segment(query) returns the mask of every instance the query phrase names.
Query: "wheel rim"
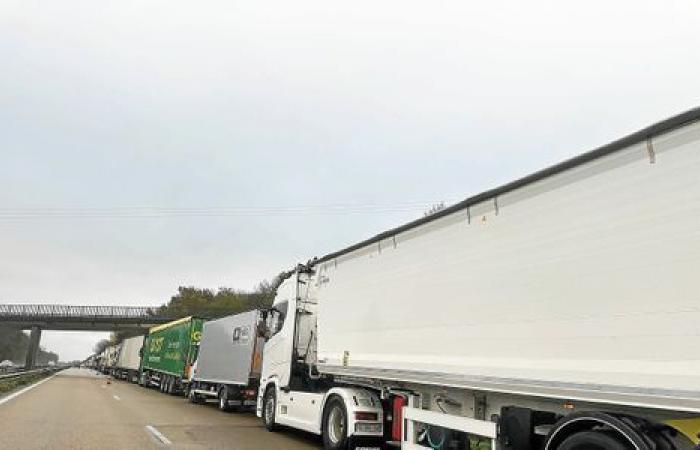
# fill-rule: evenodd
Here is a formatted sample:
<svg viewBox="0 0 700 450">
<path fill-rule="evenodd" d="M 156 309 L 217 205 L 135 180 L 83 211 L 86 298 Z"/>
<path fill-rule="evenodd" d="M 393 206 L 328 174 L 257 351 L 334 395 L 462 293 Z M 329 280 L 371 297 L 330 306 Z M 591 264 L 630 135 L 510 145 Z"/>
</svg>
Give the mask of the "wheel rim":
<svg viewBox="0 0 700 450">
<path fill-rule="evenodd" d="M 265 417 L 266 421 L 268 424 L 272 424 L 272 419 L 275 406 L 274 405 L 274 400 L 272 396 L 268 396 L 268 398 L 265 404 Z"/>
<path fill-rule="evenodd" d="M 335 444 L 339 443 L 343 439 L 345 430 L 345 420 L 343 414 L 339 406 L 334 406 L 329 413 L 327 425 L 328 436 L 331 442 Z"/>
</svg>

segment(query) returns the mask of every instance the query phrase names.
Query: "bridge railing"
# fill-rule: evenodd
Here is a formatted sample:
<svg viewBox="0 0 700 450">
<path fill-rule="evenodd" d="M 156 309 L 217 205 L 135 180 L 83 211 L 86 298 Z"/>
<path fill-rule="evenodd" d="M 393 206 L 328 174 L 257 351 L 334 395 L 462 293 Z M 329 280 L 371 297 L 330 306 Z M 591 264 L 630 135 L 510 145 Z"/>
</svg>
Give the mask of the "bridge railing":
<svg viewBox="0 0 700 450">
<path fill-rule="evenodd" d="M 73 317 L 88 318 L 151 318 L 157 315 L 157 307 L 136 307 L 114 306 L 81 306 L 46 304 L 0 304 L 0 318 L 7 318 L 20 317 L 25 318 L 38 317 L 61 318 Z"/>
</svg>

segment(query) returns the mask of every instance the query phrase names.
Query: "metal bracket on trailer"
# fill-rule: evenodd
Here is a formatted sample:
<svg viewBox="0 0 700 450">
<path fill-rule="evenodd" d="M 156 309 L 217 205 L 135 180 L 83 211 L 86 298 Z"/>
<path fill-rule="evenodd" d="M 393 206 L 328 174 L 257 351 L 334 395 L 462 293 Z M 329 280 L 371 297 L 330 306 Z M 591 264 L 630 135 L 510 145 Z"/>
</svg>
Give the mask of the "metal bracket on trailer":
<svg viewBox="0 0 700 450">
<path fill-rule="evenodd" d="M 402 450 L 432 450 L 431 448 L 420 445 L 415 442 L 415 424 L 420 423 L 462 432 L 472 435 L 491 439 L 491 446 L 492 450 L 496 450 L 497 442 L 497 425 L 493 422 L 468 418 L 454 415 L 434 412 L 407 406 L 403 408 L 404 428 L 405 432 L 401 444 Z"/>
</svg>

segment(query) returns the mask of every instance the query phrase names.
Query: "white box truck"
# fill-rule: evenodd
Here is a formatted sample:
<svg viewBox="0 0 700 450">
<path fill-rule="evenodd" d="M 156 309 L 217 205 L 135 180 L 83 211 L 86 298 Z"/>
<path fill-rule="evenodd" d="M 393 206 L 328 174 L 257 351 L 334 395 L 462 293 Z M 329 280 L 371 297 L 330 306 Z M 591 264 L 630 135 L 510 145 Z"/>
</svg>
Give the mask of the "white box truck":
<svg viewBox="0 0 700 450">
<path fill-rule="evenodd" d="M 261 315 L 259 309 L 204 322 L 202 336 L 191 380 L 189 384 L 188 397 L 192 403 L 201 403 L 209 399 L 217 399 L 220 410 L 225 411 L 255 407 L 261 369 L 264 340 L 258 336 L 257 329 Z"/>
<path fill-rule="evenodd" d="M 383 446 L 386 441 L 410 449 L 490 448 L 563 450 L 690 449 L 697 445 L 700 428 L 700 194 L 700 109 L 690 110 L 573 159 L 466 200 L 437 213 L 297 267 L 279 287 L 272 308 L 266 313 L 264 360 L 256 411 L 270 430 L 282 425 L 321 434 L 326 449 Z"/>
<path fill-rule="evenodd" d="M 104 349 L 100 355 L 100 362 L 98 368 L 99 371 L 106 375 L 114 375 L 115 366 L 120 349 L 121 344 L 114 345 L 109 345 Z"/>
<path fill-rule="evenodd" d="M 124 339 L 121 344 L 120 348 L 113 371 L 115 377 L 135 383 L 138 382 L 142 350 L 145 336 L 141 335 Z"/>
</svg>

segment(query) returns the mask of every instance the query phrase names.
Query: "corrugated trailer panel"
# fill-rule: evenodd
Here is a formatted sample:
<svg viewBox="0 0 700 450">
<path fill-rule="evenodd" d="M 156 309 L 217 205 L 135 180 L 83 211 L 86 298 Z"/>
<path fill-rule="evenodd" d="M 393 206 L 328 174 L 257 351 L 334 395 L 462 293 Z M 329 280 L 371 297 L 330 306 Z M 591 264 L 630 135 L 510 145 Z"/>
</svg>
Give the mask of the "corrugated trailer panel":
<svg viewBox="0 0 700 450">
<path fill-rule="evenodd" d="M 122 343 L 122 345 L 116 365 L 116 367 L 121 369 L 138 370 L 140 366 L 140 352 L 142 348 L 144 340 L 144 336 L 137 336 L 135 337 L 127 338 Z"/>
<path fill-rule="evenodd" d="M 206 322 L 203 327 L 203 332 L 194 379 L 200 381 L 229 384 L 248 385 L 250 379 L 259 375 L 259 361 L 255 361 L 256 355 L 258 359 L 261 346 L 256 344 L 259 340 L 256 333 L 259 311 L 256 310 Z"/>
<path fill-rule="evenodd" d="M 500 381 L 522 386 L 541 382 L 574 386 L 611 386 L 700 397 L 700 361 L 692 349 L 700 348 L 700 305 L 698 298 L 700 287 L 700 126 L 696 122 L 526 185 L 351 252 L 319 263 L 317 278 L 319 370 L 323 372 L 383 376 L 418 374 L 423 380 L 445 383 L 449 379 Z"/>
</svg>

